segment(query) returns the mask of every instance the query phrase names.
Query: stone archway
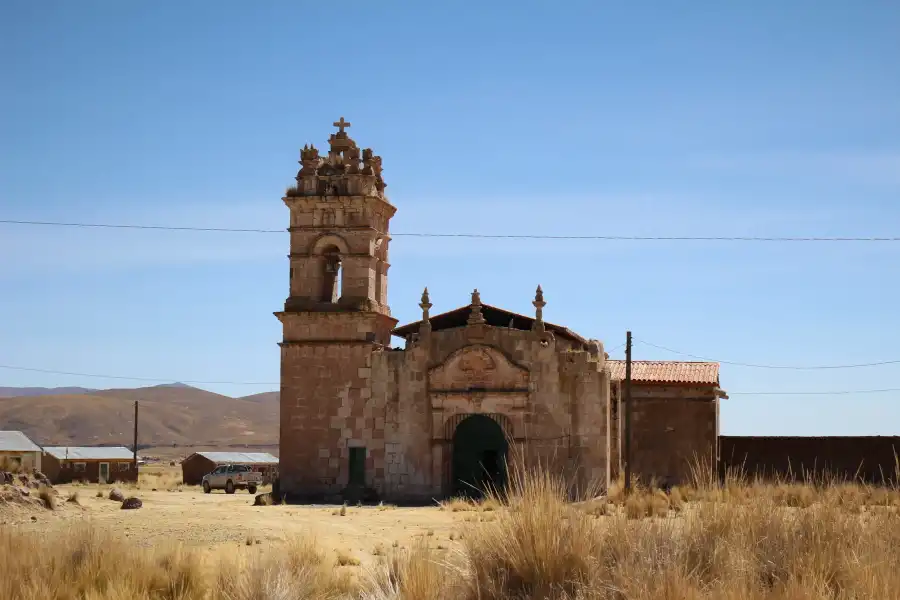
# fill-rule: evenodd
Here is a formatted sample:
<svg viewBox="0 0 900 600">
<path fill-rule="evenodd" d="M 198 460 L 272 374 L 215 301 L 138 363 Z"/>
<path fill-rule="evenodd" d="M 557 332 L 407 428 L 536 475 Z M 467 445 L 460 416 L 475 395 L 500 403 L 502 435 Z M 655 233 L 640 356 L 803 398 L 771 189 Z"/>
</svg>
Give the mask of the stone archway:
<svg viewBox="0 0 900 600">
<path fill-rule="evenodd" d="M 451 479 L 451 495 L 480 498 L 489 490 L 504 491 L 507 481 L 507 461 L 509 446 L 504 430 L 497 421 L 483 414 L 472 414 L 462 419 L 455 429 L 452 440 Z"/>
</svg>

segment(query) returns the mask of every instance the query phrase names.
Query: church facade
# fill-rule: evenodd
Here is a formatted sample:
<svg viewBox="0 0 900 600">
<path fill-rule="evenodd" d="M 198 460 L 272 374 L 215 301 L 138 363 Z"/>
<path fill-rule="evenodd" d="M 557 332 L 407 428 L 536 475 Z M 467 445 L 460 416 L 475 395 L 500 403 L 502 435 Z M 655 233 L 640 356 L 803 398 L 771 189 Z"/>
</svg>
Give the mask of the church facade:
<svg viewBox="0 0 900 600">
<path fill-rule="evenodd" d="M 281 354 L 279 489 L 290 499 L 376 499 L 418 502 L 478 492 L 488 486 L 503 487 L 514 468 L 542 466 L 564 474 L 579 487 L 606 488 L 622 469 L 621 361 L 609 361 L 601 343 L 543 320 L 544 296 L 538 285 L 530 317 L 483 303 L 476 289 L 465 307 L 434 316 L 427 288 L 420 301 L 422 320 L 399 327 L 388 306 L 389 224 L 396 211 L 385 194 L 381 159 L 370 149 L 359 149 L 342 117 L 331 136 L 326 156 L 310 145 L 301 150 L 301 170 L 283 199 L 290 211 L 290 292 L 282 311 L 275 313 L 284 327 Z M 687 477 L 689 458 L 718 460 L 718 365 L 711 363 L 635 363 L 632 467 L 639 478 L 678 481 Z M 392 336 L 405 339 L 405 348 L 391 348 Z"/>
</svg>

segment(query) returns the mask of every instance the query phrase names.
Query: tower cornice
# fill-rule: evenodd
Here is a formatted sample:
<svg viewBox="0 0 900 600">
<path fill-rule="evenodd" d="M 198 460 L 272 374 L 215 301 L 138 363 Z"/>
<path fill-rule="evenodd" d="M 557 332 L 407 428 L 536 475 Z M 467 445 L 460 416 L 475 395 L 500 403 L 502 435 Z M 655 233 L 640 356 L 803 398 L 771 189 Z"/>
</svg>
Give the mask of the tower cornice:
<svg viewBox="0 0 900 600">
<path fill-rule="evenodd" d="M 390 210 L 391 217 L 395 213 L 397 209 L 387 198 L 374 195 L 354 195 L 336 196 L 314 195 L 306 195 L 302 196 L 285 196 L 281 199 L 289 208 L 300 207 L 300 208 L 322 204 L 336 205 L 339 204 L 372 203 L 379 204 Z"/>
</svg>

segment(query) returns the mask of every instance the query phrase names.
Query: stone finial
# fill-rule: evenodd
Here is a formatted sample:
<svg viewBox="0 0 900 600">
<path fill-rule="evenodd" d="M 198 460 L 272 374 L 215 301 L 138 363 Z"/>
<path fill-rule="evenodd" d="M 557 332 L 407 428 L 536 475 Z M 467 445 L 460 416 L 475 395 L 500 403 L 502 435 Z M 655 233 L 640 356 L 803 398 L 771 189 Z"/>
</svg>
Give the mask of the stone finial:
<svg viewBox="0 0 900 600">
<path fill-rule="evenodd" d="M 428 289 L 426 286 L 421 297 L 421 301 L 419 305 L 423 312 L 423 320 L 427 320 L 429 316 L 429 310 L 433 305 L 431 304 Z"/>
<path fill-rule="evenodd" d="M 535 299 L 532 304 L 537 308 L 540 309 L 547 305 L 544 299 L 542 288 L 539 284 L 536 289 Z"/>
<path fill-rule="evenodd" d="M 543 309 L 547 304 L 544 300 L 543 292 L 541 287 L 539 284 L 536 290 L 535 299 L 532 304 L 535 307 L 536 313 L 534 325 L 534 329 L 540 331 L 544 331 L 543 314 Z"/>
<path fill-rule="evenodd" d="M 431 331 L 430 315 L 429 312 L 432 306 L 427 287 L 426 287 L 423 292 L 419 306 L 422 310 L 422 319 L 419 330 L 419 338 L 427 338 Z"/>
<path fill-rule="evenodd" d="M 360 152 L 358 148 L 354 146 L 344 151 L 344 167 L 348 174 L 356 174 L 360 172 L 360 164 L 361 160 L 360 156 Z"/>
<path fill-rule="evenodd" d="M 470 313 L 467 322 L 469 324 L 482 324 L 486 322 L 482 314 L 481 309 L 482 304 L 481 301 L 480 294 L 476 288 L 471 294 Z"/>
<path fill-rule="evenodd" d="M 301 168 L 298 173 L 298 177 L 312 175 L 316 175 L 320 162 L 319 152 L 314 145 L 305 144 L 301 152 L 301 158 L 299 162 L 301 164 Z"/>
</svg>

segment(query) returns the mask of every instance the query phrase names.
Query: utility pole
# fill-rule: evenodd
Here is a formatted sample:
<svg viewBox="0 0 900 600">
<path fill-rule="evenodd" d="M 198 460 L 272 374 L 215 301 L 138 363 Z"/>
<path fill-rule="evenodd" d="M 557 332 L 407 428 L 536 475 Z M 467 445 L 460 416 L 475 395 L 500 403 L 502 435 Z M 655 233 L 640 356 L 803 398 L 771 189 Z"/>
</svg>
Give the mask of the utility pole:
<svg viewBox="0 0 900 600">
<path fill-rule="evenodd" d="M 138 467 L 137 461 L 138 441 L 138 402 L 139 401 L 135 400 L 134 405 L 134 426 L 133 449 L 133 467 L 136 474 Z"/>
<path fill-rule="evenodd" d="M 623 394 L 624 408 L 624 422 L 625 488 L 626 494 L 631 492 L 632 460 L 632 408 L 631 385 L 632 363 L 632 334 L 628 330 L 626 340 L 626 348 L 625 377 Z"/>
</svg>

